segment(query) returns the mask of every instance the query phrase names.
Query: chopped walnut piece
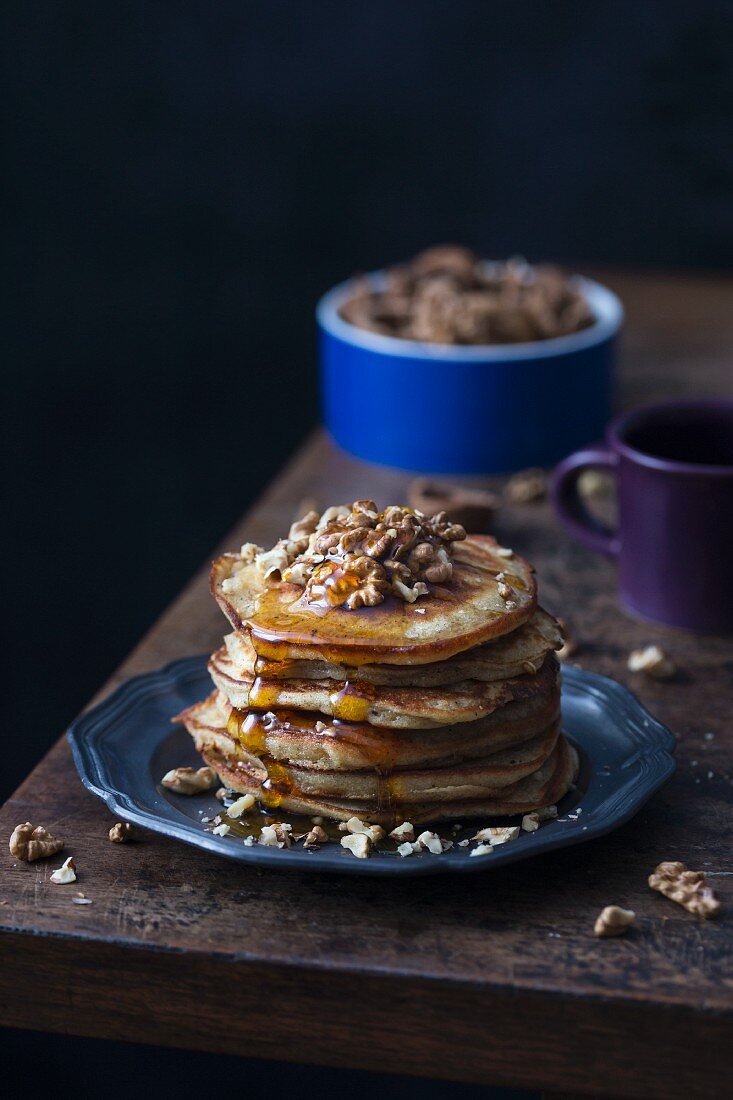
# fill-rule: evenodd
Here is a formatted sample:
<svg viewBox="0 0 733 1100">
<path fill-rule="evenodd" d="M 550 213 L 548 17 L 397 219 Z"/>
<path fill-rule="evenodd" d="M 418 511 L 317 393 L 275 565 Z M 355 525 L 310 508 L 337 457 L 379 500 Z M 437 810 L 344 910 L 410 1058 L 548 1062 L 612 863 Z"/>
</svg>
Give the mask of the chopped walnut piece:
<svg viewBox="0 0 733 1100">
<path fill-rule="evenodd" d="M 9 849 L 12 855 L 21 860 L 28 862 L 32 862 L 40 858 L 44 858 L 54 855 L 64 847 L 64 841 L 57 839 L 42 826 L 34 827 L 29 821 L 15 827 L 9 842 Z"/>
<path fill-rule="evenodd" d="M 279 842 L 275 828 L 269 825 L 266 825 L 262 827 L 258 840 L 258 844 L 266 846 L 279 847 L 284 847 L 283 843 Z"/>
<path fill-rule="evenodd" d="M 641 672 L 651 678 L 659 680 L 670 680 L 676 675 L 677 669 L 671 658 L 659 647 L 655 645 L 649 645 L 643 648 L 632 651 L 629 656 L 627 666 L 630 672 Z"/>
<path fill-rule="evenodd" d="M 413 854 L 418 846 L 410 841 L 404 841 L 398 845 L 397 852 L 403 859 Z"/>
<path fill-rule="evenodd" d="M 635 921 L 635 914 L 632 910 L 628 910 L 615 905 L 604 907 L 594 924 L 594 934 L 599 937 L 610 937 L 625 934 L 629 928 Z"/>
<path fill-rule="evenodd" d="M 566 622 L 562 619 L 558 619 L 563 641 L 561 647 L 556 652 L 557 659 L 562 662 L 570 658 L 579 649 L 578 644 L 571 632 Z"/>
<path fill-rule="evenodd" d="M 161 781 L 161 785 L 167 789 L 183 795 L 193 795 L 205 792 L 211 789 L 217 781 L 217 775 L 212 767 L 202 767 L 196 770 L 191 767 L 179 767 L 168 771 Z"/>
<path fill-rule="evenodd" d="M 220 836 L 225 836 L 229 834 L 231 830 L 231 828 L 228 824 L 224 823 L 220 823 L 214 827 L 212 831 L 215 835 Z"/>
<path fill-rule="evenodd" d="M 533 832 L 538 830 L 540 825 L 540 818 L 538 813 L 532 812 L 523 816 L 521 822 L 521 830 L 528 832 Z"/>
<path fill-rule="evenodd" d="M 521 504 L 538 502 L 545 498 L 547 489 L 547 480 L 544 471 L 538 468 L 533 468 L 518 472 L 510 477 L 505 487 L 505 495 L 512 503 Z"/>
<path fill-rule="evenodd" d="M 363 500 L 341 508 L 327 510 L 319 519 L 312 514 L 291 530 L 289 540 L 280 540 L 272 550 L 257 556 L 257 563 L 266 578 L 278 573 L 283 581 L 305 588 L 305 601 L 354 610 L 379 605 L 389 593 L 412 604 L 420 595 L 429 595 L 428 583 L 445 584 L 451 577 L 453 567 L 449 550 L 452 543 L 467 537 L 464 527 L 448 521 L 444 511 L 428 519 L 422 512 L 394 505 L 380 513 L 372 500 Z M 314 516 L 317 521 L 308 534 L 305 529 L 314 523 Z"/>
<path fill-rule="evenodd" d="M 68 884 L 76 881 L 75 864 L 72 857 L 68 857 L 60 868 L 53 871 L 49 880 L 55 884 Z"/>
<path fill-rule="evenodd" d="M 278 846 L 288 848 L 292 847 L 292 825 L 284 822 L 275 822 L 272 826 Z"/>
<path fill-rule="evenodd" d="M 367 824 L 356 817 L 352 817 L 346 823 L 346 830 L 352 834 L 364 834 L 368 836 L 374 844 L 385 837 L 385 831 L 381 826 Z"/>
<path fill-rule="evenodd" d="M 372 845 L 372 840 L 368 834 L 360 832 L 361 833 L 346 834 L 341 839 L 341 846 L 347 849 L 357 858 L 368 858 L 371 853 Z"/>
<path fill-rule="evenodd" d="M 128 822 L 117 822 L 109 831 L 108 837 L 111 842 L 116 843 L 124 843 L 134 839 L 135 833 L 134 826 Z"/>
<path fill-rule="evenodd" d="M 226 812 L 229 817 L 235 819 L 241 817 L 244 813 L 255 805 L 255 799 L 253 795 L 248 793 L 243 795 L 234 801 L 228 808 Z"/>
<path fill-rule="evenodd" d="M 219 787 L 215 793 L 215 797 L 219 802 L 223 803 L 229 798 L 233 796 L 233 792 L 228 789 L 224 787 Z"/>
<path fill-rule="evenodd" d="M 426 830 L 421 833 L 417 838 L 416 843 L 418 847 L 426 850 L 434 854 L 440 854 L 453 846 L 453 842 L 439 837 L 437 833 Z"/>
<path fill-rule="evenodd" d="M 540 823 L 551 820 L 557 819 L 558 815 L 557 806 L 553 804 L 535 811 L 539 819 Z"/>
<path fill-rule="evenodd" d="M 389 834 L 390 838 L 396 841 L 401 842 L 409 841 L 411 844 L 415 839 L 414 827 L 410 822 L 406 821 L 394 828 Z"/>
<path fill-rule="evenodd" d="M 480 841 L 487 842 L 494 846 L 502 844 L 517 838 L 521 829 L 517 826 L 509 827 L 487 827 L 478 831 L 471 839 Z"/>
<path fill-rule="evenodd" d="M 328 842 L 328 835 L 324 829 L 319 825 L 315 825 L 307 834 L 304 839 L 304 848 L 309 849 L 314 849 Z"/>
<path fill-rule="evenodd" d="M 711 887 L 707 887 L 704 872 L 688 870 L 682 862 L 668 861 L 659 864 L 648 880 L 649 886 L 682 906 L 695 915 L 707 918 L 716 916 L 720 912 L 721 904 Z"/>
<path fill-rule="evenodd" d="M 492 845 L 484 843 L 479 843 L 476 847 L 469 852 L 469 856 L 472 857 L 486 855 L 492 853 L 494 849 Z"/>
</svg>

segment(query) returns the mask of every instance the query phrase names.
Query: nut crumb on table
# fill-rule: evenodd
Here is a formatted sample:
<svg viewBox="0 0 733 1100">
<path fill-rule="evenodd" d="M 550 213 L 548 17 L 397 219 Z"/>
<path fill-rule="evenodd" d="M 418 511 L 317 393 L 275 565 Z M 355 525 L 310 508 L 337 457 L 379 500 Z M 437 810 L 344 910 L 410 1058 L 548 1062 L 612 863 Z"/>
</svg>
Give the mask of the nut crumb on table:
<svg viewBox="0 0 733 1100">
<path fill-rule="evenodd" d="M 670 680 L 676 675 L 677 669 L 674 662 L 663 649 L 655 645 L 648 645 L 642 648 L 634 650 L 629 654 L 627 665 L 630 672 L 640 672 L 653 679 L 660 680 Z"/>
<path fill-rule="evenodd" d="M 635 922 L 635 914 L 632 910 L 628 910 L 615 905 L 611 905 L 604 908 L 596 919 L 594 926 L 594 934 L 599 937 L 611 937 L 625 934 Z"/>
</svg>

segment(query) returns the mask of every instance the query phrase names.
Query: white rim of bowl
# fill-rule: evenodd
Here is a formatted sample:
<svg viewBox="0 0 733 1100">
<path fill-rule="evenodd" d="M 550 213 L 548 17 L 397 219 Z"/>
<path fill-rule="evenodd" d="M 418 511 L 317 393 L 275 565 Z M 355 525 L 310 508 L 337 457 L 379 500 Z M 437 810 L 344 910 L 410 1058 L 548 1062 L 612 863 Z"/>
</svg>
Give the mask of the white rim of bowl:
<svg viewBox="0 0 733 1100">
<path fill-rule="evenodd" d="M 604 285 L 575 274 L 569 280 L 584 296 L 596 318 L 595 323 L 577 333 L 530 342 L 510 344 L 464 345 L 445 345 L 420 342 L 381 334 L 362 329 L 344 320 L 337 310 L 352 294 L 356 280 L 348 280 L 337 285 L 323 295 L 316 306 L 316 319 L 323 330 L 346 342 L 380 354 L 412 358 L 430 358 L 451 361 L 500 361 L 534 359 L 559 355 L 588 348 L 603 342 L 617 333 L 624 320 L 624 309 L 618 297 Z M 384 280 L 384 272 L 369 273 L 366 278 L 377 286 Z"/>
</svg>

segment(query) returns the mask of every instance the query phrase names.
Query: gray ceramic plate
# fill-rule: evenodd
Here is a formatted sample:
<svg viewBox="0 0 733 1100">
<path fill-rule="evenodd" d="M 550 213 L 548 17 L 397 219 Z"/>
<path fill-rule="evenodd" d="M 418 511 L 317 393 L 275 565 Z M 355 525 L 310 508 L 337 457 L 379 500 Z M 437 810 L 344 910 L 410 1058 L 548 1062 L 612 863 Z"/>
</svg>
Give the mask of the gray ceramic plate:
<svg viewBox="0 0 733 1100">
<path fill-rule="evenodd" d="M 170 718 L 212 690 L 204 657 L 180 660 L 157 672 L 131 679 L 96 708 L 78 718 L 67 733 L 83 785 L 104 801 L 115 816 L 214 853 L 251 864 L 351 873 L 409 875 L 483 870 L 602 835 L 626 822 L 674 772 L 674 736 L 648 713 L 628 690 L 610 679 L 572 667 L 563 669 L 563 728 L 579 750 L 582 765 L 577 787 L 559 803 L 559 818 L 480 857 L 469 857 L 470 847 L 455 847 L 439 856 L 424 852 L 405 859 L 392 852 L 376 853 L 366 860 L 358 860 L 333 842 L 312 853 L 297 845 L 288 850 L 256 845 L 247 848 L 239 837 L 213 835 L 202 822 L 202 817 L 212 818 L 222 809 L 212 794 L 194 797 L 179 796 L 160 787 L 158 780 L 172 767 L 201 764 L 185 729 L 170 724 Z M 450 827 L 439 827 L 441 835 L 451 837 Z"/>
</svg>

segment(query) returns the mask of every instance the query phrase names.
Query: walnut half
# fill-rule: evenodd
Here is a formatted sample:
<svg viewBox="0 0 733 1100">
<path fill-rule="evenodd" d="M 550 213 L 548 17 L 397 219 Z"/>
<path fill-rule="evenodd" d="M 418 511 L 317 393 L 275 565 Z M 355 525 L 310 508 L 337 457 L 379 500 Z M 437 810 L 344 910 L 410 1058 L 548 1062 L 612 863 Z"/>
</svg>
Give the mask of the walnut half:
<svg viewBox="0 0 733 1100">
<path fill-rule="evenodd" d="M 9 848 L 12 855 L 21 860 L 29 862 L 54 855 L 64 847 L 64 841 L 56 838 L 42 826 L 34 827 L 29 821 L 15 827 L 9 842 Z"/>
<path fill-rule="evenodd" d="M 711 888 L 707 887 L 704 872 L 688 870 L 683 863 L 676 861 L 661 862 L 649 877 L 648 885 L 682 906 L 695 915 L 707 918 L 717 916 L 721 908 L 721 903 Z"/>
</svg>

